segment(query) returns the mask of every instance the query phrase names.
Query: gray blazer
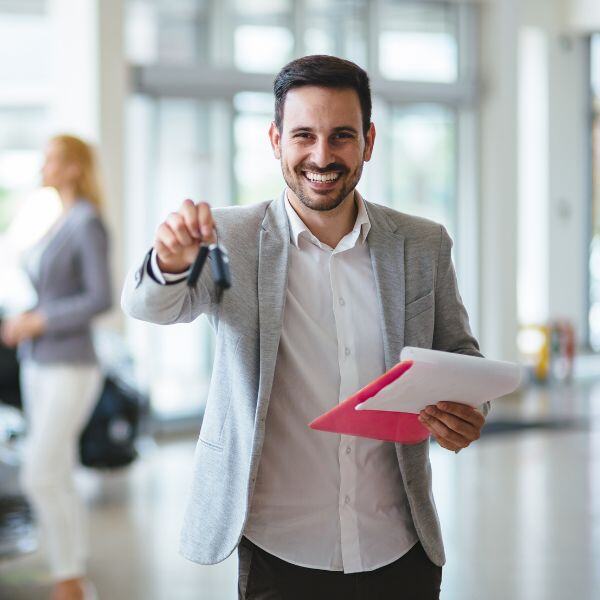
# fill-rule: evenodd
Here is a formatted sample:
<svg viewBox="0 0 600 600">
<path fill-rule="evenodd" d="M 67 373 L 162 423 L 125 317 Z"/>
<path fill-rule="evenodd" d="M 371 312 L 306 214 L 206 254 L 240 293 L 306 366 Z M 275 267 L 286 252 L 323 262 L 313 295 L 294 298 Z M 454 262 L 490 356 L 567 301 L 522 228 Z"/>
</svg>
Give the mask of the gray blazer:
<svg viewBox="0 0 600 600">
<path fill-rule="evenodd" d="M 40 259 L 39 272 L 28 273 L 38 296 L 37 309 L 47 318 L 47 330 L 42 336 L 19 344 L 19 359 L 41 363 L 79 363 L 88 364 L 97 362 L 92 342 L 90 325 L 93 317 L 111 307 L 112 298 L 108 259 L 108 243 L 106 231 L 94 207 L 85 200 L 78 200 L 65 216 L 64 220 L 46 247 Z"/>
<path fill-rule="evenodd" d="M 126 279 L 122 300 L 123 309 L 134 318 L 161 324 L 189 322 L 206 312 L 216 333 L 215 360 L 205 413 L 196 450 L 192 488 L 181 537 L 182 555 L 203 565 L 223 561 L 238 545 L 246 522 L 260 458 L 282 324 L 287 275 L 290 234 L 283 196 L 277 200 L 246 207 L 214 208 L 214 215 L 220 238 L 228 247 L 233 284 L 218 305 L 207 268 L 195 289 L 190 290 L 184 282 L 161 286 L 147 274 L 148 256 Z M 478 346 L 469 329 L 468 318 L 459 295 L 450 253 L 451 241 L 443 226 L 371 203 L 365 203 L 372 225 L 367 238 L 379 297 L 386 369 L 396 364 L 404 344 L 479 356 Z M 396 444 L 397 457 L 414 524 L 423 547 L 434 563 L 441 566 L 445 560 L 440 528 L 432 494 L 428 441 L 415 445 Z"/>
</svg>

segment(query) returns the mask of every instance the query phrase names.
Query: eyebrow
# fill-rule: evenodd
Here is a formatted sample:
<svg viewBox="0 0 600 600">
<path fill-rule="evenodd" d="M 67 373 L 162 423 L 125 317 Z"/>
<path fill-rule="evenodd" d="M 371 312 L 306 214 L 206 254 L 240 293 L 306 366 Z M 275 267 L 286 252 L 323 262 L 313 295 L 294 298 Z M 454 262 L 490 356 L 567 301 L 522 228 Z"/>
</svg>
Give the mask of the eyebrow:
<svg viewBox="0 0 600 600">
<path fill-rule="evenodd" d="M 354 127 L 347 125 L 342 126 L 334 127 L 332 132 L 336 133 L 344 131 L 348 131 L 353 133 L 358 134 L 358 131 Z M 295 133 L 303 131 L 312 132 L 314 131 L 314 128 L 306 126 L 299 126 L 301 127 L 296 127 L 291 130 L 290 133 Z"/>
</svg>

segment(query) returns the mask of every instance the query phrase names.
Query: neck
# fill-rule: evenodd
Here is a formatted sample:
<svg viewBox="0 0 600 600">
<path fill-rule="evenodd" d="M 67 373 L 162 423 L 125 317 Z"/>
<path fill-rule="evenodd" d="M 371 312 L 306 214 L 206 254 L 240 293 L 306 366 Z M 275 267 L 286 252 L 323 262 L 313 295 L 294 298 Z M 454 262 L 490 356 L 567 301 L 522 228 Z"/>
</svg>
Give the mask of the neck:
<svg viewBox="0 0 600 600">
<path fill-rule="evenodd" d="M 358 209 L 354 194 L 354 190 L 334 209 L 326 211 L 319 211 L 306 207 L 288 187 L 286 192 L 288 200 L 300 218 L 315 237 L 321 242 L 333 248 L 337 246 L 341 239 L 353 229 L 357 217 Z"/>
<path fill-rule="evenodd" d="M 77 196 L 74 187 L 62 187 L 57 189 L 61 202 L 63 210 L 65 212 L 71 208 L 77 201 Z"/>
</svg>

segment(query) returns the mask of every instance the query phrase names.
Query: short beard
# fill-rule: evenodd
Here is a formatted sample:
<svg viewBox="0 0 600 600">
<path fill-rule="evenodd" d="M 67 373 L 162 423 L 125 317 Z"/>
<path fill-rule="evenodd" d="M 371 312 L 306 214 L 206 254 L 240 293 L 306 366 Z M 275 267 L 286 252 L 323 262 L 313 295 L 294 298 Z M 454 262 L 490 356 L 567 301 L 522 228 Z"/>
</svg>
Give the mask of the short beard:
<svg viewBox="0 0 600 600">
<path fill-rule="evenodd" d="M 353 177 L 342 188 L 338 194 L 328 202 L 324 204 L 313 200 L 305 193 L 303 187 L 300 182 L 304 176 L 301 172 L 296 175 L 298 179 L 298 186 L 293 175 L 284 165 L 283 159 L 281 163 L 282 174 L 287 185 L 292 191 L 303 205 L 309 209 L 322 212 L 335 210 L 356 187 L 361 177 L 363 168 L 363 163 L 358 167 Z"/>
</svg>

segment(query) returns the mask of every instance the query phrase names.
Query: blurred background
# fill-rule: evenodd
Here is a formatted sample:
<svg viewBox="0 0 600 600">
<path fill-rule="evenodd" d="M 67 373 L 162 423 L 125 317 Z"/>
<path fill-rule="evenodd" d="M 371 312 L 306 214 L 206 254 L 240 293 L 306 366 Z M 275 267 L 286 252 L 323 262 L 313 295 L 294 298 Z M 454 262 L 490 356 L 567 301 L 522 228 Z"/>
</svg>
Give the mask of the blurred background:
<svg viewBox="0 0 600 600">
<path fill-rule="evenodd" d="M 374 99 L 373 118 L 378 134 L 373 157 L 358 188 L 368 200 L 444 223 L 455 240 L 454 255 L 461 292 L 482 350 L 487 357 L 522 362 L 527 374 L 520 392 L 496 404 L 481 441 L 458 456 L 432 447 L 435 492 L 446 538 L 448 559 L 442 590 L 443 600 L 600 598 L 600 151 L 600 3 L 591 0 L 0 0 L 0 310 L 6 315 L 27 303 L 29 292 L 18 267 L 18 249 L 55 214 L 56 196 L 39 185 L 45 142 L 55 133 L 70 132 L 91 142 L 98 148 L 107 195 L 105 215 L 111 233 L 111 258 L 117 295 L 127 270 L 142 261 L 159 222 L 185 198 L 208 201 L 215 206 L 248 204 L 277 196 L 283 186 L 279 165 L 272 156 L 266 132 L 273 114 L 272 80 L 287 61 L 306 54 L 333 54 L 353 60 L 369 71 Z M 213 337 L 205 320 L 164 328 L 131 321 L 117 309 L 98 323 L 97 341 L 106 368 L 140 407 L 135 427 L 138 459 L 124 470 L 81 469 L 80 482 L 92 511 L 93 548 L 89 571 L 103 599 L 236 598 L 236 557 L 212 569 L 190 564 L 177 555 L 177 538 L 191 470 L 192 455 L 211 372 Z M 44 598 L 48 583 L 34 525 L 15 529 L 5 518 L 5 544 L 0 555 L 0 598 Z M 1 458 L 16 471 L 22 426 L 13 411 L 4 419 Z"/>
</svg>

